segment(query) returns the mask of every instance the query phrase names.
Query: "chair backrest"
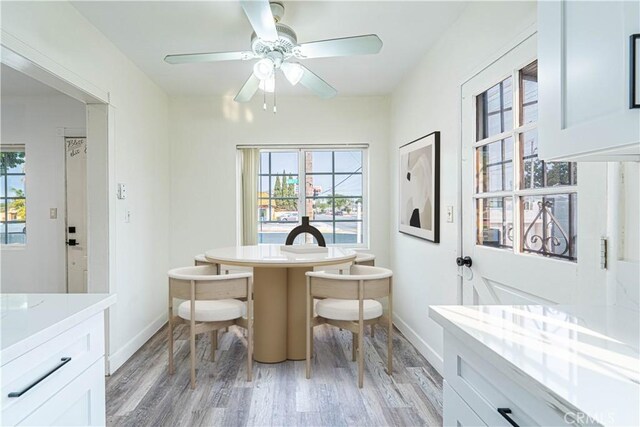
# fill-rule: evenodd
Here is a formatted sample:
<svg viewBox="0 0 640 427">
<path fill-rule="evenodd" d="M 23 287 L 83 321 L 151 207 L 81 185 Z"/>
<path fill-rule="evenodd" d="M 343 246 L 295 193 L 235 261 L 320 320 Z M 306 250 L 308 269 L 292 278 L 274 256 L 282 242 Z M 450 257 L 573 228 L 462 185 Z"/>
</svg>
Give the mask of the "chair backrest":
<svg viewBox="0 0 640 427">
<path fill-rule="evenodd" d="M 338 274 L 334 272 L 321 271 L 315 272 L 307 272 L 310 288 L 310 292 L 313 297 L 325 298 L 346 299 L 354 300 L 359 299 L 374 299 L 386 297 L 391 293 L 393 271 L 379 267 L 352 265 L 349 270 L 349 274 Z M 359 291 L 362 283 L 362 293 Z"/>
<path fill-rule="evenodd" d="M 224 275 L 217 275 L 217 265 L 201 265 L 203 266 L 186 267 L 173 269 L 168 272 L 170 297 L 184 299 L 192 300 L 192 285 L 194 300 L 210 300 L 236 298 L 248 298 L 251 291 L 252 281 L 253 276 L 252 273 L 239 273 Z"/>
</svg>

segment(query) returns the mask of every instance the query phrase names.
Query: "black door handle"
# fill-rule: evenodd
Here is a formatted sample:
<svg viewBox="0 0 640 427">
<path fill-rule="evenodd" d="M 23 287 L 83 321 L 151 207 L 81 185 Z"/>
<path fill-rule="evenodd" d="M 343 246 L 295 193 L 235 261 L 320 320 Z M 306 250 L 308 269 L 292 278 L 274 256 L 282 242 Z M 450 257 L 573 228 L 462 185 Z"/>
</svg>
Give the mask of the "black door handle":
<svg viewBox="0 0 640 427">
<path fill-rule="evenodd" d="M 497 408 L 497 410 L 507 421 L 511 426 L 516 427 L 521 427 L 508 415 L 512 413 L 512 412 L 510 408 Z"/>
<path fill-rule="evenodd" d="M 70 239 L 66 242 L 68 246 L 77 246 L 78 244 L 77 240 L 75 239 Z"/>
<path fill-rule="evenodd" d="M 71 361 L 71 357 L 61 357 L 61 363 L 49 371 L 41 377 L 22 390 L 18 392 L 12 392 L 7 395 L 10 398 L 20 397 L 56 371 L 61 368 L 70 361 Z"/>
<path fill-rule="evenodd" d="M 457 257 L 456 260 L 456 264 L 459 266 L 464 266 L 471 267 L 472 265 L 472 259 L 468 256 L 464 257 Z"/>
</svg>

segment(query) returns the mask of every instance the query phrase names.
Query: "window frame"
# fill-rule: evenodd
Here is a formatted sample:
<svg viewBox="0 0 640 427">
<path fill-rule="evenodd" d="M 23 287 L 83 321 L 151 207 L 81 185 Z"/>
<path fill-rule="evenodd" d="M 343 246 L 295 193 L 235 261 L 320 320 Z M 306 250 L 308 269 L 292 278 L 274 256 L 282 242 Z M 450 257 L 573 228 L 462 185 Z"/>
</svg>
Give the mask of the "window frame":
<svg viewBox="0 0 640 427">
<path fill-rule="evenodd" d="M 27 200 L 27 185 L 26 181 L 27 171 L 27 155 L 26 144 L 0 144 L 0 152 L 21 152 L 25 153 L 25 160 L 22 173 L 13 173 L 3 172 L 0 168 L 0 178 L 4 176 L 4 196 L 0 196 L 0 202 L 4 202 L 5 206 L 5 221 L 0 221 L 0 227 L 2 227 L 2 233 L 5 237 L 0 242 L 0 246 L 3 250 L 10 249 L 22 249 L 27 247 L 27 234 L 26 232 L 27 218 L 26 212 L 24 221 L 9 221 L 7 218 L 9 201 L 24 199 L 26 208 Z M 24 177 L 24 197 L 10 197 L 8 189 L 8 176 L 20 176 Z M 25 243 L 8 243 L 8 238 L 9 234 L 25 234 Z M 9 233 L 8 228 L 10 224 L 24 224 L 25 229 L 24 233 Z"/>
<path fill-rule="evenodd" d="M 511 73 L 500 77 L 499 82 L 493 84 L 474 96 L 474 106 L 475 122 L 473 133 L 474 142 L 472 146 L 474 157 L 473 165 L 474 169 L 474 192 L 473 196 L 475 208 L 474 235 L 478 236 L 482 231 L 478 219 L 478 203 L 479 199 L 502 198 L 512 198 L 513 224 L 513 234 L 512 247 L 497 247 L 479 244 L 476 236 L 475 245 L 497 250 L 507 250 L 517 255 L 539 257 L 555 260 L 575 263 L 579 259 L 560 255 L 545 255 L 524 249 L 524 243 L 522 234 L 527 228 L 524 222 L 520 201 L 525 201 L 526 196 L 535 196 L 542 197 L 549 196 L 578 194 L 578 183 L 550 187 L 532 188 L 525 188 L 522 167 L 525 156 L 520 137 L 530 131 L 537 131 L 540 118 L 533 122 L 521 124 L 523 113 L 521 101 L 520 74 L 523 69 L 539 59 L 533 56 L 523 63 L 514 65 Z M 512 111 L 513 129 L 478 140 L 480 129 L 478 125 L 478 98 L 488 90 L 509 77 L 512 79 L 513 97 Z M 512 158 L 514 183 L 511 190 L 479 192 L 480 172 L 476 154 L 478 149 L 495 142 L 510 139 L 514 142 Z M 577 175 L 577 164 L 575 164 L 576 171 Z"/>
<path fill-rule="evenodd" d="M 329 197 L 309 197 L 309 200 L 328 199 L 333 200 L 333 218 L 330 222 L 333 230 L 331 235 L 335 237 L 335 224 L 341 222 L 362 223 L 362 243 L 328 243 L 327 246 L 333 246 L 365 249 L 369 248 L 369 181 L 368 177 L 369 159 L 369 144 L 348 144 L 346 145 L 314 145 L 306 146 L 300 145 L 269 147 L 271 146 L 259 146 L 260 155 L 266 152 L 296 152 L 298 156 L 298 177 L 299 185 L 297 201 L 299 220 L 294 224 L 299 224 L 306 211 L 306 179 L 305 158 L 307 152 L 339 152 L 360 151 L 362 155 L 362 171 L 357 174 L 362 176 L 362 195 L 344 198 L 362 198 L 362 220 L 352 220 L 336 221 L 335 210 L 335 193 Z M 335 156 L 332 160 L 332 172 L 318 172 L 311 175 L 332 176 L 332 187 L 335 192 L 335 175 L 353 175 L 353 173 L 345 172 L 335 172 Z M 257 200 L 261 200 L 260 194 L 260 178 L 267 176 L 283 176 L 279 173 L 273 173 L 265 174 L 258 171 L 258 195 Z M 266 223 L 279 223 L 276 221 L 262 221 Z M 310 220 L 311 225 L 318 221 Z M 258 219 L 256 227 L 262 222 Z M 276 200 L 272 196 L 267 200 Z M 268 243 L 257 243 L 263 245 Z"/>
</svg>

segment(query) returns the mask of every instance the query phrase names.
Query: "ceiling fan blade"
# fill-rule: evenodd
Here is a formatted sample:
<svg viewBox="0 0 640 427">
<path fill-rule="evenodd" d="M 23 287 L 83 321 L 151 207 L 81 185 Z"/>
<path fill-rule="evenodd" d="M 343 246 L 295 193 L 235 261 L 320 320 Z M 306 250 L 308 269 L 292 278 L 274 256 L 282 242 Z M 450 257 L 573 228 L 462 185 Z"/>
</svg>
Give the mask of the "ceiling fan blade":
<svg viewBox="0 0 640 427">
<path fill-rule="evenodd" d="M 376 54 L 381 50 L 383 43 L 377 35 L 376 34 L 366 35 L 318 41 L 300 44 L 297 48 L 296 56 L 300 58 L 314 58 L 331 57 L 346 56 L 368 54 Z"/>
<path fill-rule="evenodd" d="M 312 91 L 320 97 L 326 99 L 334 97 L 337 93 L 336 89 L 330 85 L 321 78 L 304 66 L 300 64 L 300 66 L 304 71 L 300 79 L 299 83 Z"/>
<path fill-rule="evenodd" d="M 278 36 L 273 15 L 271 11 L 270 5 L 268 0 L 241 0 L 240 3 L 250 23 L 258 37 L 263 40 L 274 42 L 278 39 Z"/>
<path fill-rule="evenodd" d="M 253 96 L 259 88 L 260 80 L 252 73 L 248 79 L 235 97 L 234 101 L 243 103 L 250 101 Z"/>
<path fill-rule="evenodd" d="M 167 63 L 171 64 L 194 63 L 239 60 L 245 60 L 252 59 L 256 56 L 251 52 L 239 52 L 217 52 L 205 53 L 179 54 L 167 55 L 164 59 Z"/>
</svg>

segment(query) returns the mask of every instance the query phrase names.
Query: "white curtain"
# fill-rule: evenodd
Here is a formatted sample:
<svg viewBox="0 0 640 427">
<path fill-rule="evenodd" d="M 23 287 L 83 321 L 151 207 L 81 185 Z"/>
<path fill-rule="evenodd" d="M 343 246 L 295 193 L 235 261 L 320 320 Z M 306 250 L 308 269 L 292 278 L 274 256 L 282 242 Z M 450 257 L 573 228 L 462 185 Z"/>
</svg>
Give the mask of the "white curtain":
<svg viewBox="0 0 640 427">
<path fill-rule="evenodd" d="M 241 169 L 242 191 L 242 232 L 241 236 L 243 245 L 257 245 L 257 239 L 258 208 L 257 203 L 258 196 L 257 192 L 258 188 L 257 186 L 259 169 L 260 153 L 259 149 L 255 148 L 241 148 Z"/>
</svg>

